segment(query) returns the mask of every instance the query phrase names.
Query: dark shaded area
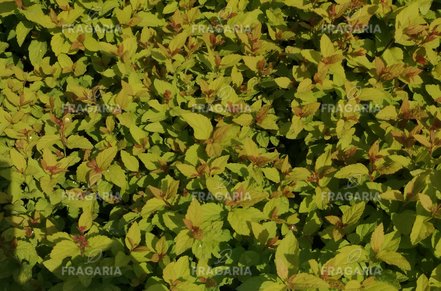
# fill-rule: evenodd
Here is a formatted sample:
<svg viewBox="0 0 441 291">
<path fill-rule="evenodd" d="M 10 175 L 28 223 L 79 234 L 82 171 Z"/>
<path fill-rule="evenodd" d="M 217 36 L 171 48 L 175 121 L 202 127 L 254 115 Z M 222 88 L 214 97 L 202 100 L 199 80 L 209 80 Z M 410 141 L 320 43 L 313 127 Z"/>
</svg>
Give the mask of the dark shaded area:
<svg viewBox="0 0 441 291">
<path fill-rule="evenodd" d="M 303 139 L 298 139 L 294 140 L 288 139 L 284 137 L 280 137 L 280 142 L 277 150 L 282 154 L 288 155 L 289 160 L 290 164 L 294 167 L 304 166 L 306 161 L 306 157 L 308 152 L 308 149 Z"/>
<path fill-rule="evenodd" d="M 15 251 L 16 243 L 15 239 L 10 240 L 10 236 L 15 237 L 15 230 L 11 229 L 11 225 L 7 218 L 12 215 L 11 206 L 12 197 L 11 194 L 11 165 L 5 162 L 4 156 L 3 159 L 0 163 L 0 262 L 1 260 L 0 268 L 0 287 L 3 290 L 12 290 L 7 288 L 11 285 L 9 277 L 20 270 L 19 262 L 15 260 Z M 16 264 L 15 270 L 11 270 L 11 264 Z"/>
<path fill-rule="evenodd" d="M 312 249 L 323 249 L 325 247 L 325 243 L 323 242 L 319 236 L 315 235 L 314 237 L 313 235 Z"/>
</svg>

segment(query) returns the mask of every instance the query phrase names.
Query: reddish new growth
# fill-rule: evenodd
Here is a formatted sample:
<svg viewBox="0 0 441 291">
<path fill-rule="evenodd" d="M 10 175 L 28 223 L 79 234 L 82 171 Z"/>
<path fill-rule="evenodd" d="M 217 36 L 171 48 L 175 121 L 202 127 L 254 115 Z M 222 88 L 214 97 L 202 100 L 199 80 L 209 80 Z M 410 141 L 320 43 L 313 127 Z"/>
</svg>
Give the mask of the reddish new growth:
<svg viewBox="0 0 441 291">
<path fill-rule="evenodd" d="M 315 172 L 313 172 L 307 179 L 308 182 L 318 183 L 320 179 L 319 175 Z"/>
<path fill-rule="evenodd" d="M 82 254 L 83 254 L 85 249 L 88 245 L 88 242 L 86 237 L 82 234 L 80 235 L 74 235 L 73 238 L 74 242 L 77 244 L 80 249 Z M 80 229 L 82 228 L 81 226 Z"/>
<path fill-rule="evenodd" d="M 164 101 L 168 104 L 172 98 L 172 94 L 171 91 L 167 90 L 165 90 L 163 95 Z"/>
<path fill-rule="evenodd" d="M 203 236 L 203 230 L 198 227 L 193 225 L 193 224 L 190 220 L 186 219 L 183 220 L 187 228 L 188 229 L 190 230 L 192 237 L 198 240 L 202 240 Z"/>
<path fill-rule="evenodd" d="M 87 166 L 92 169 L 93 169 L 95 173 L 101 173 L 103 171 L 98 165 L 96 161 L 97 160 L 93 160 L 89 162 L 88 161 Z"/>
</svg>

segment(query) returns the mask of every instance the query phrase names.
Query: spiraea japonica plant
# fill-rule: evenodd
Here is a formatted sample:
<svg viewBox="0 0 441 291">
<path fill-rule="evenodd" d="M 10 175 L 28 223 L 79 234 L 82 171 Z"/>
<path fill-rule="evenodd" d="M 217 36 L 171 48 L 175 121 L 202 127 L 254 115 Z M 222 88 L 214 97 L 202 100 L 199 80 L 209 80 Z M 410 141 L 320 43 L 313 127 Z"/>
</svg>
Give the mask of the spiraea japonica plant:
<svg viewBox="0 0 441 291">
<path fill-rule="evenodd" d="M 74 0 L 0 0 L 0 285 L 3 290 L 411 290 L 441 290 L 441 58 L 440 54 L 441 2 L 429 0 L 272 0 L 178 0 Z"/>
</svg>

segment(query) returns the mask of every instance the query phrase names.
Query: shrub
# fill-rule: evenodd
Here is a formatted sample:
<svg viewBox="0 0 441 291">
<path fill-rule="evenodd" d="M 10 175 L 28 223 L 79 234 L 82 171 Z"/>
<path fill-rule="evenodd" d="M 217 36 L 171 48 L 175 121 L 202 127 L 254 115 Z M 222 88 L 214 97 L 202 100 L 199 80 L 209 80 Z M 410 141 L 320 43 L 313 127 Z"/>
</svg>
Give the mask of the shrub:
<svg viewBox="0 0 441 291">
<path fill-rule="evenodd" d="M 441 233 L 439 229 L 441 214 L 441 66 L 439 50 L 441 30 L 440 1 L 312 1 L 300 0 L 254 1 L 60 0 L 6 0 L 0 2 L 0 88 L 0 204 L 0 285 L 5 290 L 184 290 L 229 289 L 246 290 L 441 290 Z"/>
</svg>

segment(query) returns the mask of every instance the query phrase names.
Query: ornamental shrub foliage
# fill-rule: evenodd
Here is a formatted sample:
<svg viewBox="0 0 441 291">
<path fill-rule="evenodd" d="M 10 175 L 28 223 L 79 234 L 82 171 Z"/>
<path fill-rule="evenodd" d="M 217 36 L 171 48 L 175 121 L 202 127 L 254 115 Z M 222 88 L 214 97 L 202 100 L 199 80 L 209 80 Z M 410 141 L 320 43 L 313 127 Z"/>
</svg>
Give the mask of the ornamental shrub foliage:
<svg viewBox="0 0 441 291">
<path fill-rule="evenodd" d="M 441 58 L 440 54 L 441 8 L 440 0 L 233 0 L 229 1 L 203 0 L 1 0 L 0 7 L 0 285 L 3 290 L 300 290 L 441 290 Z"/>
</svg>

